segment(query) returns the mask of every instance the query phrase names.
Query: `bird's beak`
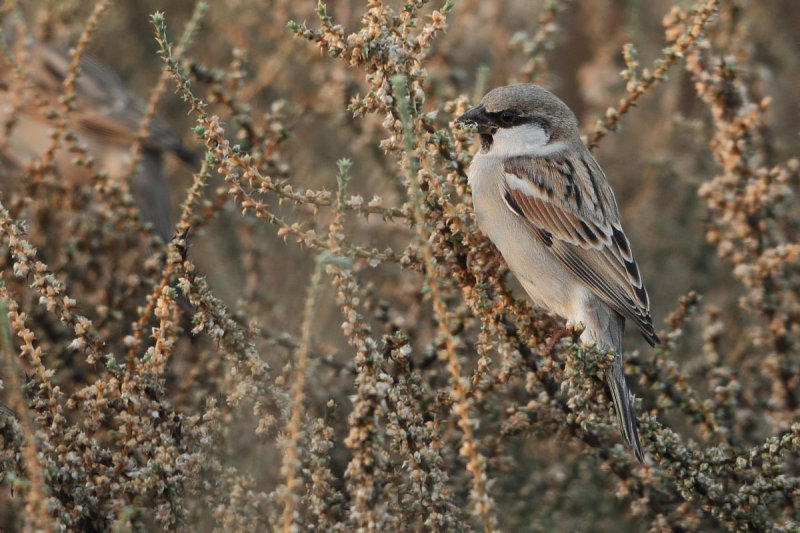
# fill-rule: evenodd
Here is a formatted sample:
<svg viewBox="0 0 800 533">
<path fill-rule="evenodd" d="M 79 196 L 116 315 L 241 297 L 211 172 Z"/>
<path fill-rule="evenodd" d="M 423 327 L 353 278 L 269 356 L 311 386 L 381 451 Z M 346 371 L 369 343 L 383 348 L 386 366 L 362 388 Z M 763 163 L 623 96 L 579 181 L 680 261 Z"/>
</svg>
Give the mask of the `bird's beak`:
<svg viewBox="0 0 800 533">
<path fill-rule="evenodd" d="M 489 134 L 496 130 L 497 126 L 492 119 L 487 113 L 485 108 L 483 105 L 479 105 L 474 107 L 456 119 L 456 124 L 466 125 L 467 126 L 476 129 L 478 133 L 485 134 Z"/>
</svg>

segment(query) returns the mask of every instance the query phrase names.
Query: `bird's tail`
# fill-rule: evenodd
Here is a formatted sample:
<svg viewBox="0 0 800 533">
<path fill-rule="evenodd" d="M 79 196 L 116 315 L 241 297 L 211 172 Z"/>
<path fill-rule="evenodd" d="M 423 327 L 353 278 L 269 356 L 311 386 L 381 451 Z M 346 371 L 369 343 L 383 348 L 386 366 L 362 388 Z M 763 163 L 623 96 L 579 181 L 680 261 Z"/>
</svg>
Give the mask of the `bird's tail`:
<svg viewBox="0 0 800 533">
<path fill-rule="evenodd" d="M 618 354 L 611 366 L 605 373 L 607 382 L 609 387 L 614 404 L 622 437 L 627 445 L 634 453 L 636 457 L 640 462 L 644 463 L 644 452 L 639 437 L 637 426 L 637 422 L 630 394 L 628 390 L 623 370 L 623 362 L 621 354 Z"/>
</svg>

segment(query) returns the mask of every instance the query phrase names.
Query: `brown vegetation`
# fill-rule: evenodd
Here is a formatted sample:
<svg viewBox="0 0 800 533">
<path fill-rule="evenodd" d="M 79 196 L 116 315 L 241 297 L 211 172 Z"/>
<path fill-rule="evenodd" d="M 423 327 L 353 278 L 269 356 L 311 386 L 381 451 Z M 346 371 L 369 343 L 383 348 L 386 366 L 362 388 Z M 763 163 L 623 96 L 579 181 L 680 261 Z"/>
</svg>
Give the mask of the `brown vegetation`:
<svg viewBox="0 0 800 533">
<path fill-rule="evenodd" d="M 140 2 L 6 2 L 4 63 L 2 144 L 0 234 L 4 262 L 0 291 L 0 397 L 17 415 L 0 408 L 0 526 L 8 530 L 207 529 L 230 531 L 474 530 L 790 530 L 798 527 L 800 471 L 800 254 L 798 194 L 798 8 L 793 1 L 482 1 L 332 2 L 328 7 L 284 0 L 219 2 L 211 4 Z M 561 324 L 529 305 L 488 240 L 476 230 L 465 174 L 475 139 L 451 123 L 489 87 L 527 80 L 547 86 L 574 108 L 617 195 L 626 229 L 650 292 L 662 345 L 651 351 L 631 334 L 626 372 L 635 394 L 647 464 L 641 466 L 619 440 L 615 417 L 600 375 L 612 356 L 583 348 Z M 150 104 L 139 107 L 123 173 L 103 169 L 104 151 L 81 136 L 81 55 L 96 55 Z M 175 235 L 167 245 L 150 232 L 143 199 L 131 191 L 153 149 L 153 121 L 171 124 L 202 163 L 165 159 Z M 26 72 L 30 38 L 74 49 L 59 98 L 45 98 Z M 53 129 L 40 159 L 20 162 L 7 135 L 31 108 Z"/>
</svg>

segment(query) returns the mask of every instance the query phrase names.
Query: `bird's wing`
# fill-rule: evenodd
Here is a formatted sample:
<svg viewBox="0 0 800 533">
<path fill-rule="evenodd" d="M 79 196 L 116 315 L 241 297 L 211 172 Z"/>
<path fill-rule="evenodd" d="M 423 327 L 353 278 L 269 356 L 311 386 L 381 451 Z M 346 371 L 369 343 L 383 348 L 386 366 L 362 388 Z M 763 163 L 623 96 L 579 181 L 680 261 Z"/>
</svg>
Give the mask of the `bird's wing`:
<svg viewBox="0 0 800 533">
<path fill-rule="evenodd" d="M 585 283 L 594 293 L 622 315 L 633 320 L 647 341 L 652 345 L 660 341 L 655 333 L 649 309 L 649 299 L 628 241 L 621 227 L 617 205 L 605 175 L 589 152 L 575 149 L 576 157 L 562 151 L 544 156 L 518 156 L 508 158 L 504 164 L 503 194 L 507 206 L 533 228 L 536 235 L 559 260 Z"/>
</svg>

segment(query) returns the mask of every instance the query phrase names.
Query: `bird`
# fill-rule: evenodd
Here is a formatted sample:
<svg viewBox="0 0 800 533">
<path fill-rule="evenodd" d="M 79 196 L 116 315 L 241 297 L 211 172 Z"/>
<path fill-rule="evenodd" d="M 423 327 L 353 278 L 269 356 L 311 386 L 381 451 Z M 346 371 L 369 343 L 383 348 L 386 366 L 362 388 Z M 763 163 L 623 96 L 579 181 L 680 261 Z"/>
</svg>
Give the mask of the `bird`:
<svg viewBox="0 0 800 533">
<path fill-rule="evenodd" d="M 640 462 L 645 461 L 632 401 L 624 375 L 622 341 L 625 320 L 631 320 L 652 347 L 660 342 L 654 330 L 648 294 L 621 223 L 618 207 L 607 177 L 580 137 L 577 118 L 568 106 L 552 93 L 537 85 L 522 83 L 495 88 L 487 93 L 478 104 L 456 119 L 456 124 L 479 134 L 480 146 L 467 171 L 478 227 L 494 244 L 532 301 L 545 310 L 584 327 L 579 339 L 583 344 L 616 354 L 612 364 L 604 372 L 623 440 Z"/>
<path fill-rule="evenodd" d="M 60 178 L 68 186 L 78 186 L 88 184 L 92 175 L 101 169 L 113 180 L 121 180 L 128 173 L 130 162 L 130 148 L 135 143 L 139 126 L 146 111 L 146 104 L 133 94 L 113 71 L 95 58 L 85 54 L 79 60 L 79 72 L 75 84 L 75 99 L 68 117 L 68 127 L 78 144 L 86 147 L 86 153 L 95 160 L 94 170 L 73 164 L 74 155 L 64 144 L 56 151 L 54 162 Z M 48 113 L 48 109 L 58 109 L 64 82 L 68 75 L 71 59 L 67 51 L 55 45 L 35 41 L 26 37 L 25 58 L 13 58 L 17 64 L 24 60 L 25 87 L 22 91 L 11 83 L 14 68 L 9 57 L 0 60 L 0 141 L 9 148 L 4 151 L 15 165 L 23 166 L 41 160 L 49 144 L 49 136 L 56 123 Z M 180 137 L 160 118 L 154 117 L 143 142 L 139 165 L 129 181 L 130 192 L 143 220 L 151 224 L 151 231 L 166 243 L 171 239 L 172 231 L 167 183 L 163 171 L 163 155 L 170 152 L 189 165 L 197 163 L 197 155 L 183 145 Z M 4 36 L 11 50 L 15 32 L 5 31 Z M 23 103 L 15 110 L 15 100 L 21 98 Z"/>
</svg>

